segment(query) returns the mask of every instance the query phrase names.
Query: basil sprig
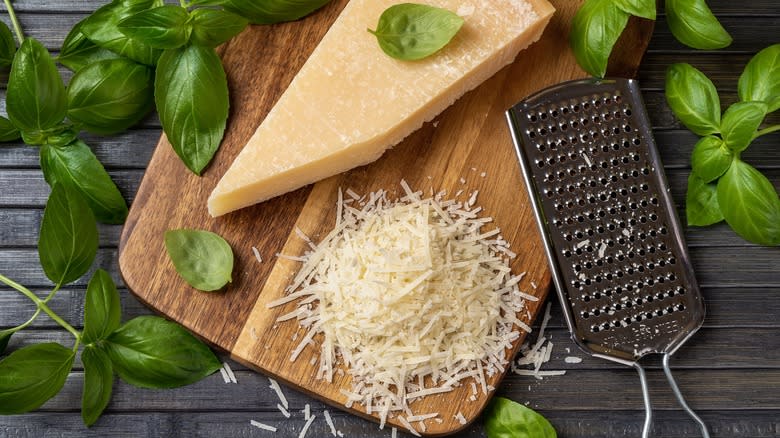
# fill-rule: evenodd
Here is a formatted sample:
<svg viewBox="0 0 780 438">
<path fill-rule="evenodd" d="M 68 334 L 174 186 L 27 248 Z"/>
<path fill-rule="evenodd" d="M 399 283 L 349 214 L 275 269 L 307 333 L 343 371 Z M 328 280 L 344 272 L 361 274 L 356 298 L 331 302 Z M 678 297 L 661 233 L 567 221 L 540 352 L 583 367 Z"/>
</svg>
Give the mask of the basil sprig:
<svg viewBox="0 0 780 438">
<path fill-rule="evenodd" d="M 449 10 L 421 4 L 405 3 L 391 6 L 380 15 L 376 30 L 367 30 L 377 38 L 380 47 L 387 55 L 395 59 L 411 61 L 425 58 L 432 55 L 440 50 L 450 42 L 464 24 L 464 19 Z"/>
<path fill-rule="evenodd" d="M 759 171 L 741 159 L 741 153 L 758 137 L 780 130 L 780 125 L 761 127 L 766 115 L 778 109 L 776 93 L 780 85 L 776 72 L 780 70 L 780 43 L 763 49 L 748 63 L 739 80 L 739 94 L 742 101 L 732 104 L 721 116 L 719 99 L 714 85 L 702 72 L 687 64 L 676 64 L 669 67 L 666 77 L 666 96 L 668 105 L 684 125 L 702 137 L 695 145 L 692 156 L 692 172 L 689 178 L 686 199 L 687 223 L 694 226 L 706 226 L 725 220 L 734 231 L 749 242 L 765 245 L 780 245 L 780 199 L 771 182 Z"/>
<path fill-rule="evenodd" d="M 488 438 L 557 438 L 557 433 L 548 420 L 533 410 L 518 403 L 502 397 L 495 397 L 485 413 L 485 431 Z"/>
</svg>

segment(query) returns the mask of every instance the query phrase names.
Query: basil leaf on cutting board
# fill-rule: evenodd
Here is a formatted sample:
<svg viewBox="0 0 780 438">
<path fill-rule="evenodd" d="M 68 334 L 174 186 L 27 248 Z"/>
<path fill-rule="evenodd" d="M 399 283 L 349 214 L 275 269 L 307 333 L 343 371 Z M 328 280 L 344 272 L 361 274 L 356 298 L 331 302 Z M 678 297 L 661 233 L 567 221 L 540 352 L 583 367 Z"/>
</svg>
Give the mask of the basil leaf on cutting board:
<svg viewBox="0 0 780 438">
<path fill-rule="evenodd" d="M 682 43 L 692 48 L 706 50 L 718 49 L 730 46 L 732 38 L 719 22 L 707 5 L 705 0 L 665 0 L 665 9 L 668 26 L 672 34 Z"/>
<path fill-rule="evenodd" d="M 701 138 L 696 144 L 693 151 L 691 159 L 693 172 L 695 172 L 704 182 L 709 183 L 721 176 L 728 168 L 732 162 L 733 154 L 726 146 L 721 138 L 713 136 L 707 136 Z"/>
<path fill-rule="evenodd" d="M 210 349 L 179 325 L 161 318 L 152 316 L 142 316 L 129 321 L 113 333 L 104 341 L 103 346 L 120 378 L 133 385 L 148 388 L 172 388 L 191 384 L 215 372 L 221 367 L 221 363 Z"/>
<path fill-rule="evenodd" d="M 14 124 L 8 119 L 4 117 L 0 116 L 0 142 L 4 142 L 13 141 L 17 140 L 21 138 L 21 134 Z"/>
<path fill-rule="evenodd" d="M 20 414 L 37 409 L 60 391 L 64 384 L 72 367 L 75 353 L 57 343 L 43 343 L 25 347 L 14 352 L 0 362 L 0 415 Z"/>
<path fill-rule="evenodd" d="M 686 63 L 678 63 L 672 65 L 667 69 L 665 79 L 665 94 L 668 105 L 684 125 L 693 132 L 702 136 L 719 133 L 721 122 L 721 115 L 720 100 L 716 88 L 709 78 L 700 71 Z"/>
<path fill-rule="evenodd" d="M 123 19 L 118 23 L 119 30 L 128 37 L 141 41 L 150 46 L 159 49 L 171 49 L 180 47 L 187 43 L 192 29 L 188 23 L 189 13 L 183 7 L 172 5 L 164 5 L 155 8 L 139 12 Z"/>
<path fill-rule="evenodd" d="M 763 102 L 738 102 L 731 105 L 725 112 L 722 119 L 720 131 L 724 142 L 728 148 L 735 152 L 739 152 L 745 149 L 753 139 L 767 112 L 767 105 Z"/>
<path fill-rule="evenodd" d="M 736 158 L 725 174 L 718 180 L 717 189 L 718 201 L 726 221 L 736 233 L 748 241 L 763 245 L 780 245 L 780 200 L 772 184 L 762 173 L 743 161 Z"/>
<path fill-rule="evenodd" d="M 191 12 L 191 23 L 192 27 L 191 42 L 196 45 L 211 47 L 217 46 L 227 41 L 245 29 L 249 22 L 242 17 L 233 13 L 221 10 L 211 9 L 197 9 Z"/>
<path fill-rule="evenodd" d="M 739 79 L 738 86 L 738 92 L 739 96 L 742 101 L 764 101 L 768 106 L 767 112 L 773 112 L 780 108 L 780 44 L 775 44 L 763 49 L 751 59 L 745 68 Z"/>
<path fill-rule="evenodd" d="M 139 121 L 153 108 L 153 73 L 150 67 L 122 58 L 97 61 L 79 70 L 73 77 L 67 87 L 68 108 L 67 117 L 80 127 L 91 132 L 106 135 L 122 132 Z"/>
<path fill-rule="evenodd" d="M 118 54 L 97 45 L 88 39 L 81 30 L 84 19 L 73 27 L 66 37 L 61 47 L 59 55 L 56 57 L 56 61 L 75 72 L 88 65 L 101 60 L 108 59 L 115 59 L 121 57 Z"/>
<path fill-rule="evenodd" d="M 16 50 L 16 44 L 13 35 L 8 27 L 4 22 L 0 22 L 0 68 L 6 68 L 11 66 Z"/>
<path fill-rule="evenodd" d="M 162 52 L 160 49 L 156 49 L 140 40 L 129 37 L 119 30 L 118 25 L 120 21 L 137 13 L 162 5 L 162 0 L 145 0 L 119 1 L 115 0 L 97 10 L 83 21 L 81 30 L 87 38 L 97 45 L 138 62 L 147 65 L 155 65 Z"/>
<path fill-rule="evenodd" d="M 605 76 L 609 56 L 616 42 L 628 23 L 629 14 L 623 10 L 612 0 L 588 0 L 576 13 L 572 22 L 570 37 L 570 44 L 579 65 L 588 73 L 596 77 L 601 78 Z"/>
<path fill-rule="evenodd" d="M 112 394 L 113 380 L 113 368 L 109 357 L 104 351 L 96 347 L 88 346 L 82 351 L 81 358 L 84 369 L 84 379 L 82 393 L 82 420 L 86 426 L 90 426 L 95 423 L 105 409 L 109 402 Z"/>
<path fill-rule="evenodd" d="M 191 171 L 199 175 L 209 163 L 218 149 L 224 133 L 229 107 L 227 80 L 219 57 L 212 47 L 191 46 L 165 51 L 158 63 L 155 80 L 155 100 L 162 125 L 168 139 L 177 154 Z"/>
<path fill-rule="evenodd" d="M 204 291 L 214 291 L 220 289 L 231 281 L 234 259 L 231 247 L 222 237 L 209 231 L 181 229 L 165 231 L 164 239 L 167 252 L 176 270 L 192 287 Z"/>
<path fill-rule="evenodd" d="M 377 38 L 380 47 L 387 55 L 395 59 L 411 61 L 423 59 L 436 53 L 449 43 L 461 28 L 464 22 L 463 18 L 453 12 L 446 9 L 420 4 L 404 3 L 391 6 L 380 15 L 376 30 L 367 30 Z"/>
<path fill-rule="evenodd" d="M 96 256 L 98 245 L 98 233 L 96 223 L 92 213 L 80 193 L 70 186 L 61 184 L 54 184 L 45 208 L 41 226 L 38 247 L 40 262 L 46 276 L 56 285 L 60 286 L 76 280 L 88 271 Z"/>
<path fill-rule="evenodd" d="M 553 427 L 548 420 L 528 407 L 502 397 L 495 397 L 485 413 L 485 432 L 489 438 L 556 438 L 557 434 Z"/>
<path fill-rule="evenodd" d="M 306 16 L 330 2 L 330 0 L 265 0 L 261 1 L 253 0 L 214 0 L 202 2 L 203 4 L 220 5 L 229 11 L 244 17 L 254 24 L 271 24 L 297 20 Z"/>
<path fill-rule="evenodd" d="M 82 339 L 83 344 L 90 344 L 106 338 L 121 325 L 121 313 L 120 298 L 116 287 L 108 272 L 102 269 L 98 269 L 89 281 L 85 297 L 84 316 L 84 325 Z"/>
<path fill-rule="evenodd" d="M 619 9 L 631 15 L 651 20 L 656 20 L 656 0 L 613 0 Z"/>
<path fill-rule="evenodd" d="M 708 183 L 698 176 L 695 171 L 689 175 L 686 196 L 686 214 L 687 224 L 691 226 L 708 226 L 723 221 L 724 217 L 718 202 L 717 191 L 717 185 L 714 183 Z"/>
</svg>

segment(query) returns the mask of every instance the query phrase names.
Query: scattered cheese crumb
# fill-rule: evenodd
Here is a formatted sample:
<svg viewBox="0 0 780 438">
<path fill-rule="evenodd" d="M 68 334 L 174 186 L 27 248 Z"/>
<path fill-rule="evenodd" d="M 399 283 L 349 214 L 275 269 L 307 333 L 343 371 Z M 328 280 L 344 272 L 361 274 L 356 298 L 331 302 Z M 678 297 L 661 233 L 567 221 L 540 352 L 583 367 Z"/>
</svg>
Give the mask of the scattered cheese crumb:
<svg viewBox="0 0 780 438">
<path fill-rule="evenodd" d="M 251 425 L 261 429 L 273 432 L 277 432 L 277 428 L 251 419 L 250 423 Z"/>
<path fill-rule="evenodd" d="M 230 366 L 227 362 L 223 362 L 223 368 L 228 377 L 230 382 L 236 384 L 237 382 L 236 378 Z"/>
<path fill-rule="evenodd" d="M 304 425 L 298 437 L 299 438 L 304 438 L 309 428 L 315 419 L 317 417 L 313 415 L 308 418 L 306 423 Z"/>
<path fill-rule="evenodd" d="M 309 420 L 311 418 L 310 405 L 307 403 L 304 408 L 301 412 L 304 413 L 304 418 L 305 420 Z"/>
<path fill-rule="evenodd" d="M 291 416 L 291 415 L 288 410 L 284 408 L 281 404 L 276 404 L 277 408 L 286 418 L 290 418 Z"/>
<path fill-rule="evenodd" d="M 480 177 L 485 178 L 487 174 L 486 172 L 481 172 Z"/>
<path fill-rule="evenodd" d="M 565 363 L 574 364 L 580 363 L 582 362 L 582 358 L 574 356 L 568 356 L 564 359 Z"/>
<path fill-rule="evenodd" d="M 467 421 L 461 412 L 457 412 L 457 413 L 454 418 L 456 418 L 458 422 L 462 425 L 468 424 L 467 423 Z"/>
<path fill-rule="evenodd" d="M 253 253 L 255 257 L 259 263 L 263 263 L 263 260 L 258 249 L 256 247 L 252 246 L 251 248 Z"/>
<path fill-rule="evenodd" d="M 287 400 L 282 391 L 277 381 L 271 378 L 269 378 L 270 384 L 270 388 L 274 390 L 282 404 L 282 405 L 285 409 L 289 409 L 289 405 Z"/>
<path fill-rule="evenodd" d="M 330 429 L 333 436 L 337 436 L 337 431 L 328 410 L 324 410 L 324 415 L 326 422 Z"/>
<path fill-rule="evenodd" d="M 221 369 L 220 367 L 220 372 L 224 381 L 225 384 L 231 383 L 231 381 L 224 367 L 222 367 Z"/>
<path fill-rule="evenodd" d="M 466 181 L 462 176 L 459 180 L 461 184 L 466 184 Z"/>
<path fill-rule="evenodd" d="M 397 438 L 397 430 L 394 426 L 391 430 L 391 438 Z"/>
<path fill-rule="evenodd" d="M 418 437 L 420 437 L 421 436 L 417 430 L 407 421 L 405 417 L 399 415 L 398 419 L 401 424 L 408 429 L 409 432 Z"/>
<path fill-rule="evenodd" d="M 603 258 L 605 254 L 606 248 L 607 250 L 607 245 L 606 243 L 602 243 L 600 247 L 598 252 L 598 256 L 599 258 Z"/>
<path fill-rule="evenodd" d="M 585 240 L 580 242 L 576 245 L 576 248 L 581 248 L 586 246 L 590 244 L 590 240 L 588 239 Z"/>
</svg>

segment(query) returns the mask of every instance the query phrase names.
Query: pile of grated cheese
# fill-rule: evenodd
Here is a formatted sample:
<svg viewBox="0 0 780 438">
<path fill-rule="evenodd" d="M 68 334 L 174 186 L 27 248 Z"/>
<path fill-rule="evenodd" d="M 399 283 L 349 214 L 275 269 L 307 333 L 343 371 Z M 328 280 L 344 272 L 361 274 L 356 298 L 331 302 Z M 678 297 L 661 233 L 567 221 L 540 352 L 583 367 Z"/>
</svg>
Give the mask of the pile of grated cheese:
<svg viewBox="0 0 780 438">
<path fill-rule="evenodd" d="M 339 190 L 335 228 L 317 245 L 299 231 L 311 249 L 301 257 L 278 255 L 304 263 L 284 297 L 269 304 L 271 308 L 297 300 L 296 309 L 278 318 L 279 322 L 295 319 L 308 331 L 291 354 L 294 361 L 308 345 L 319 349 L 318 377 L 331 381 L 341 362 L 352 377 L 352 389 L 345 392 L 348 408 L 357 402 L 369 413 L 379 414 L 382 427 L 389 416 L 397 416 L 403 425 L 415 418 L 409 405 L 427 395 L 451 391 L 468 379 L 486 395 L 492 388 L 486 383 L 488 377 L 504 370 L 508 363 L 507 350 L 520 335 L 519 328 L 530 332 L 530 328 L 515 315 L 524 309 L 525 300 L 537 300 L 531 295 L 521 292 L 518 285 L 523 275 L 512 275 L 508 261 L 515 256 L 497 228 L 487 231 L 482 230 L 493 218 L 478 216 L 482 209 L 474 206 L 476 191 L 467 201 L 443 200 L 445 192 L 423 199 L 422 192 L 413 192 L 405 182 L 400 181 L 406 195 L 395 201 L 388 200 L 388 192 L 380 190 L 362 198 L 348 189 L 346 201 Z"/>
</svg>

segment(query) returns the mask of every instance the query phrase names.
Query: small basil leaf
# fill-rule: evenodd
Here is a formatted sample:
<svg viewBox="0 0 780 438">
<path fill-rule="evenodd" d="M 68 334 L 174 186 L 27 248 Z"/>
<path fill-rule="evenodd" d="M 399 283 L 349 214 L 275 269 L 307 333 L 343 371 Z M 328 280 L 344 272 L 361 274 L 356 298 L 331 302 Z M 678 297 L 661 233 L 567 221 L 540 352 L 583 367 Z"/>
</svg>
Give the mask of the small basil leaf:
<svg viewBox="0 0 780 438">
<path fill-rule="evenodd" d="M 601 78 L 605 75 L 609 57 L 613 47 L 626 26 L 630 15 L 619 8 L 613 0 L 588 0 L 577 12 L 573 18 L 570 36 L 570 45 L 577 61 L 581 68 L 591 75 Z"/>
<path fill-rule="evenodd" d="M 106 338 L 120 326 L 121 316 L 120 298 L 116 286 L 108 273 L 99 268 L 94 274 L 88 284 L 85 300 L 84 319 L 84 326 L 82 340 L 84 344 L 90 344 Z"/>
<path fill-rule="evenodd" d="M 732 38 L 719 22 L 707 5 L 705 0 L 666 0 L 665 7 L 667 22 L 671 32 L 678 41 L 692 48 L 706 50 L 718 49 L 730 46 Z"/>
<path fill-rule="evenodd" d="M 692 155 L 692 169 L 706 184 L 718 178 L 727 170 L 731 163 L 733 156 L 732 152 L 726 147 L 722 139 L 714 136 L 708 136 L 700 139 L 695 146 Z"/>
<path fill-rule="evenodd" d="M 725 112 L 722 119 L 720 131 L 726 146 L 733 151 L 738 152 L 744 150 L 754 138 L 758 128 L 766 115 L 767 109 L 767 105 L 763 102 L 737 102 L 729 107 Z"/>
<path fill-rule="evenodd" d="M 212 47 L 188 46 L 183 48 L 166 51 L 159 61 L 155 79 L 155 100 L 164 131 L 174 150 L 190 170 L 199 175 L 212 159 L 222 140 L 228 114 L 229 101 L 226 76 L 219 57 Z"/>
<path fill-rule="evenodd" d="M 14 58 L 9 78 L 7 90 L 7 111 L 10 119 L 19 129 L 32 131 L 48 129 L 61 123 L 65 117 L 67 108 L 65 86 L 49 53 L 39 42 L 31 38 L 26 38 Z"/>
<path fill-rule="evenodd" d="M 74 352 L 56 343 L 44 343 L 25 347 L 14 352 L 0 362 L 0 415 L 20 414 L 37 409 L 60 391 L 64 384 L 72 367 L 75 354 Z"/>
<path fill-rule="evenodd" d="M 461 28 L 464 22 L 463 18 L 446 9 L 419 4 L 404 3 L 391 6 L 380 15 L 376 30 L 367 30 L 377 38 L 380 47 L 390 57 L 401 60 L 419 60 L 432 55 L 448 44 Z"/>
<path fill-rule="evenodd" d="M 656 20 L 656 0 L 614 0 L 618 8 L 631 15 L 652 20 Z"/>
<path fill-rule="evenodd" d="M 689 176 L 686 197 L 686 212 L 687 222 L 689 226 L 708 226 L 719 222 L 724 219 L 718 201 L 716 184 L 708 184 L 693 171 Z"/>
<path fill-rule="evenodd" d="M 105 223 L 118 224 L 123 223 L 128 211 L 126 203 L 118 189 L 90 148 L 80 139 L 66 146 L 43 146 L 40 150 L 40 162 L 46 181 L 52 186 L 56 183 L 73 186 L 79 190 L 98 220 Z"/>
<path fill-rule="evenodd" d="M 140 40 L 128 37 L 119 30 L 118 25 L 120 21 L 137 13 L 159 5 L 156 0 L 135 0 L 126 2 L 120 1 L 115 1 L 100 8 L 83 21 L 82 32 L 94 43 L 118 54 L 146 65 L 155 65 L 162 52 Z"/>
<path fill-rule="evenodd" d="M 164 239 L 167 251 L 177 271 L 192 287 L 204 291 L 214 291 L 220 289 L 230 281 L 233 268 L 233 255 L 231 247 L 223 238 L 216 234 L 208 231 L 179 229 L 166 231 Z"/>
<path fill-rule="evenodd" d="M 63 285 L 76 280 L 87 272 L 95 259 L 98 245 L 98 234 L 95 219 L 86 202 L 79 192 L 67 185 L 55 184 L 52 189 L 44 211 L 38 244 L 38 249 L 41 265 L 47 277 L 56 285 Z"/>
<path fill-rule="evenodd" d="M 760 172 L 748 164 L 736 159 L 725 174 L 719 180 L 717 186 L 718 201 L 726 221 L 736 233 L 748 241 L 763 245 L 780 245 L 780 200 L 771 182 Z"/>
<path fill-rule="evenodd" d="M 502 397 L 495 397 L 485 414 L 485 431 L 488 438 L 557 438 L 556 432 L 548 420 L 528 407 Z"/>
<path fill-rule="evenodd" d="M 227 41 L 244 30 L 248 23 L 247 20 L 235 14 L 221 10 L 207 9 L 195 9 L 191 14 L 192 33 L 191 40 L 193 44 L 203 46 L 214 47 Z"/>
<path fill-rule="evenodd" d="M 24 142 L 29 145 L 53 145 L 60 146 L 68 144 L 75 140 L 78 134 L 74 128 L 68 124 L 62 123 L 52 128 L 38 131 L 25 131 L 21 132 L 21 136 Z"/>
<path fill-rule="evenodd" d="M 171 49 L 180 47 L 187 43 L 191 29 L 187 22 L 189 15 L 186 9 L 173 5 L 165 5 L 150 10 L 142 11 L 121 20 L 118 25 L 119 30 L 128 37 L 141 41 L 155 48 L 162 49 Z"/>
<path fill-rule="evenodd" d="M 221 5 L 226 9 L 248 19 L 251 22 L 257 24 L 272 24 L 282 22 L 297 20 L 315 11 L 331 1 L 329 0 L 266 0 L 262 1 L 248 0 L 225 0 L 213 1 L 200 2 L 203 4 Z"/>
<path fill-rule="evenodd" d="M 11 121 L 4 117 L 0 116 L 0 142 L 5 142 L 17 140 L 22 137 L 19 131 Z"/>
<path fill-rule="evenodd" d="M 75 72 L 88 65 L 95 62 L 106 59 L 114 59 L 119 58 L 119 55 L 107 49 L 100 47 L 88 39 L 81 30 L 84 20 L 74 26 L 66 37 L 63 43 L 59 54 L 56 59 L 62 65 Z"/>
<path fill-rule="evenodd" d="M 11 66 L 16 51 L 16 47 L 13 35 L 8 27 L 4 22 L 0 22 L 0 68 L 6 68 Z"/>
<path fill-rule="evenodd" d="M 104 346 L 114 367 L 121 379 L 133 385 L 148 388 L 172 388 L 191 384 L 213 373 L 221 367 L 220 361 L 207 346 L 177 324 L 155 316 L 141 316 L 126 323 L 116 331 L 105 341 Z"/>
<path fill-rule="evenodd" d="M 0 331 L 0 355 L 2 355 L 5 350 L 6 349 L 11 338 L 14 332 L 9 330 L 3 330 L 5 331 Z"/>
<path fill-rule="evenodd" d="M 667 103 L 675 114 L 686 127 L 695 133 L 702 136 L 718 133 L 720 128 L 721 118 L 720 100 L 714 84 L 701 72 L 687 63 L 679 63 L 671 65 L 667 70 L 665 80 L 666 88 L 665 92 Z"/>
<path fill-rule="evenodd" d="M 108 404 L 111 398 L 113 383 L 113 370 L 110 359 L 106 353 L 99 348 L 88 346 L 82 352 L 81 357 L 84 369 L 84 377 L 82 397 L 82 418 L 85 425 L 90 426 L 96 422 Z"/>
<path fill-rule="evenodd" d="M 744 101 L 764 101 L 769 107 L 767 112 L 773 112 L 780 108 L 780 44 L 774 44 L 762 50 L 750 60 L 739 79 L 738 86 L 739 98 Z"/>
<path fill-rule="evenodd" d="M 68 118 L 89 132 L 107 135 L 121 132 L 135 124 L 151 110 L 153 103 L 153 73 L 150 68 L 126 59 L 110 59 L 96 62 L 81 69 L 73 77 L 67 87 L 68 105 Z"/>
</svg>

